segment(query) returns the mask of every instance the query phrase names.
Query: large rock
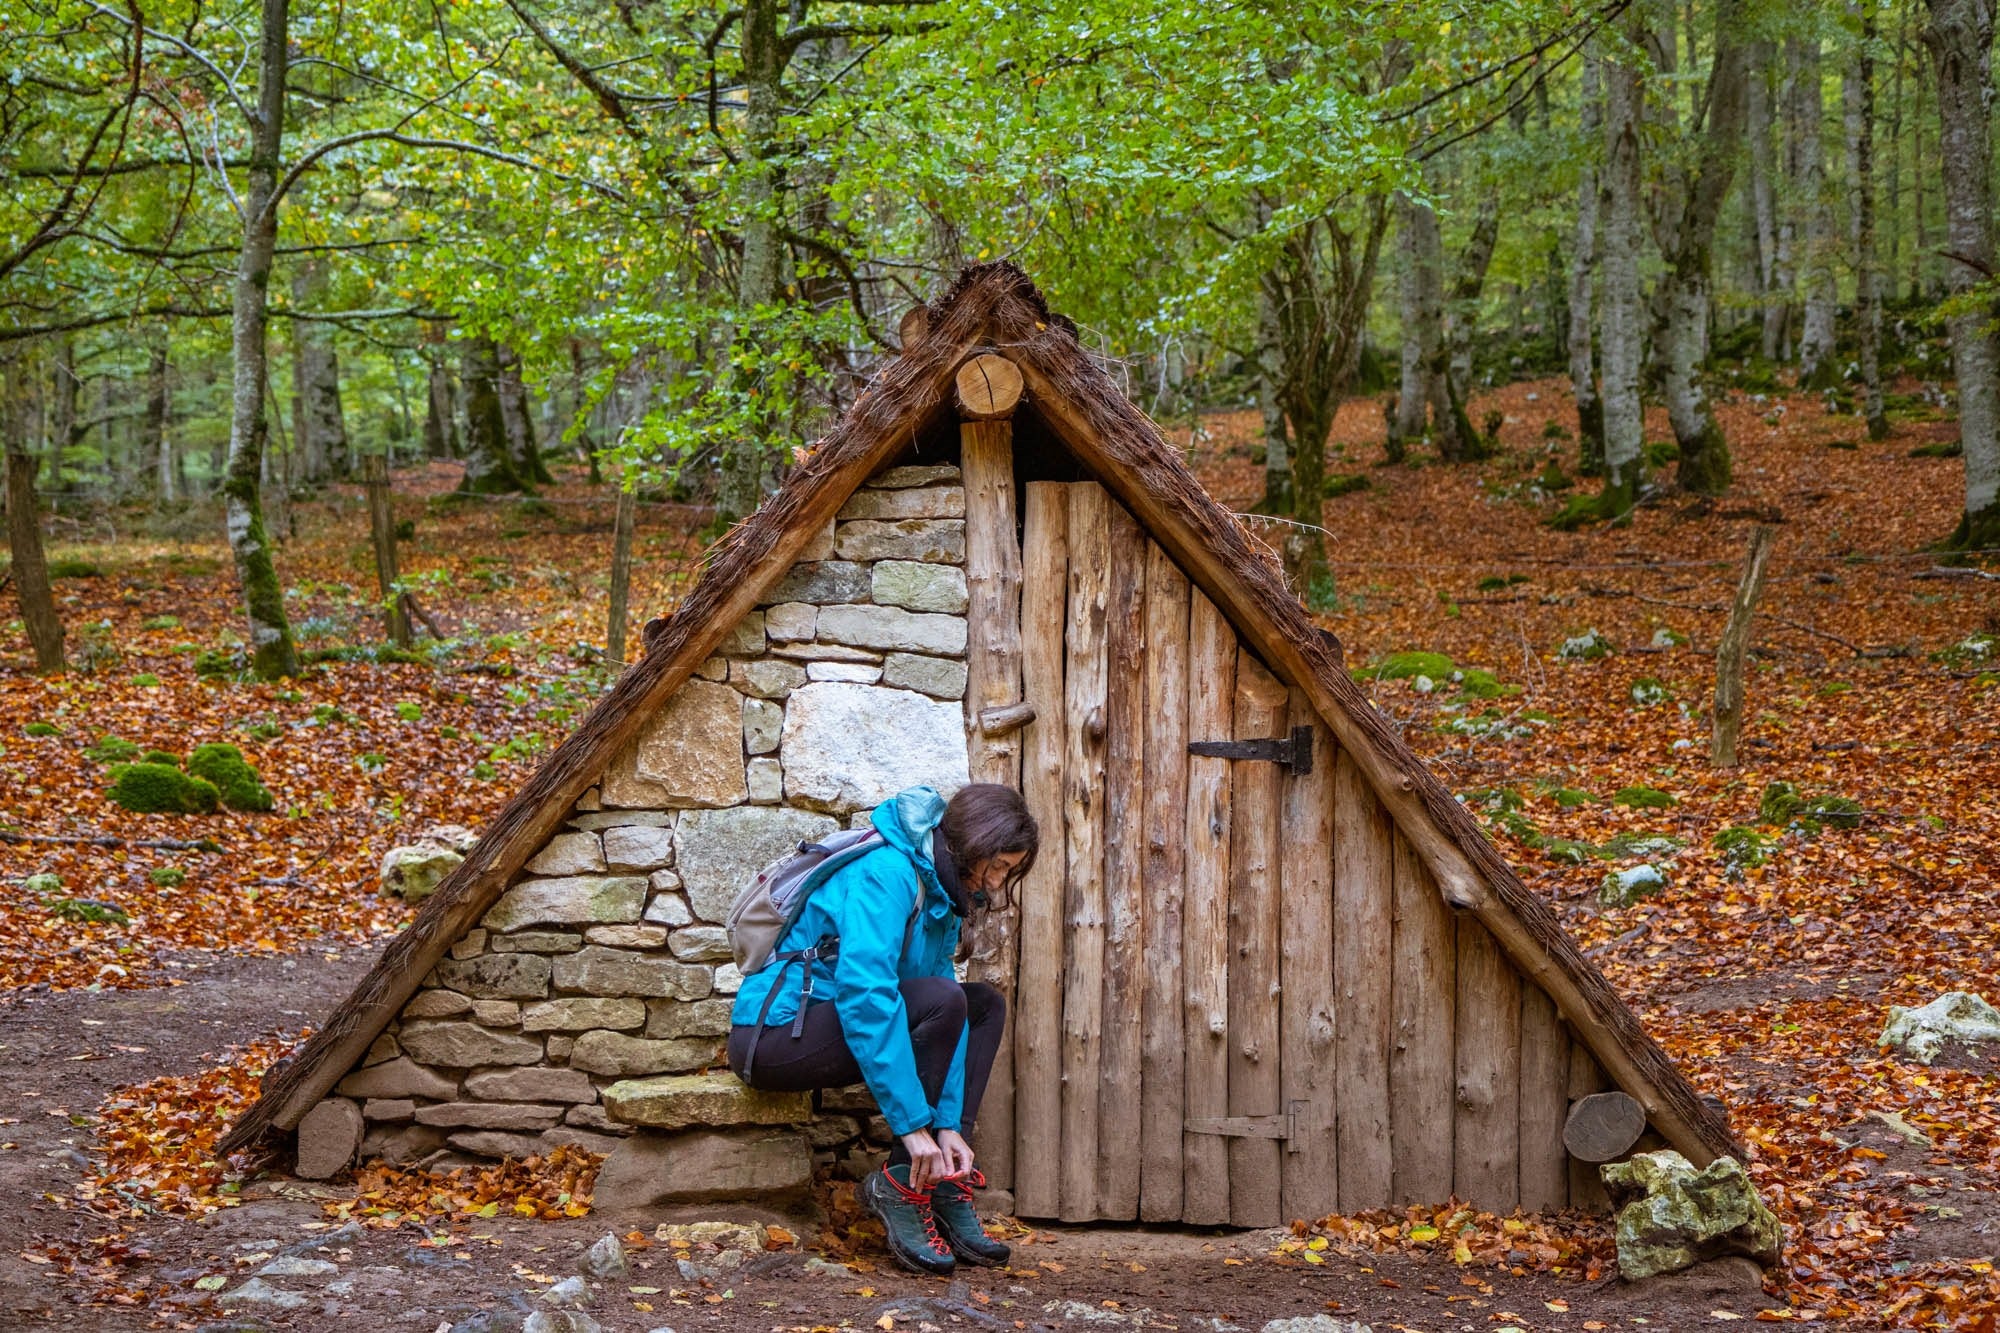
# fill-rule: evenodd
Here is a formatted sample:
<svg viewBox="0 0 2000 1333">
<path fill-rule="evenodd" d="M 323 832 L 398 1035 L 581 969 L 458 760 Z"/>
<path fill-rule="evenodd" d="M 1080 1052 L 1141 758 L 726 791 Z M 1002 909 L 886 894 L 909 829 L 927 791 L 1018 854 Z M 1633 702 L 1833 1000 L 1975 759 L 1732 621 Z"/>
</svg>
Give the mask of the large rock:
<svg viewBox="0 0 2000 1333">
<path fill-rule="evenodd" d="M 482 955 L 464 960 L 445 959 L 437 965 L 438 980 L 446 987 L 467 996 L 483 999 L 539 999 L 547 995 L 552 964 L 547 956 L 533 953 L 503 953 Z"/>
<path fill-rule="evenodd" d="M 650 1040 L 614 1032 L 592 1031 L 578 1037 L 569 1057 L 571 1067 L 594 1073 L 627 1078 L 650 1074 L 684 1072 L 700 1068 L 712 1061 L 717 1051 L 717 1041 L 709 1039 Z"/>
<path fill-rule="evenodd" d="M 1666 884 L 1664 873 L 1656 866 L 1649 863 L 1607 872 L 1600 885 L 1598 896 L 1600 904 L 1611 907 L 1628 907 L 1664 891 Z"/>
<path fill-rule="evenodd" d="M 760 870 L 774 860 L 795 850 L 800 842 L 815 840 L 836 831 L 839 825 L 827 816 L 783 807 L 744 806 L 726 810 L 688 812 L 679 828 L 678 866 L 694 915 L 708 922 L 723 923 L 740 889 Z M 794 701 L 818 690 L 841 687 L 809 685 L 794 693 Z M 961 740 L 959 771 L 964 772 L 965 762 Z M 784 745 L 792 744 L 788 722 Z"/>
<path fill-rule="evenodd" d="M 648 871 L 673 865 L 674 855 L 673 833 L 672 829 L 643 825 L 609 827 L 602 834 L 604 854 L 611 868 L 621 871 Z"/>
<path fill-rule="evenodd" d="M 463 854 L 437 843 L 419 842 L 393 848 L 385 855 L 380 868 L 378 892 L 383 896 L 398 898 L 411 903 L 421 902 L 433 893 L 444 878 L 464 860 Z"/>
<path fill-rule="evenodd" d="M 726 926 L 691 926 L 674 932 L 668 942 L 672 955 L 685 962 L 722 962 L 731 960 L 734 956 L 733 946 Z"/>
<path fill-rule="evenodd" d="M 871 572 L 871 590 L 874 603 L 901 607 L 915 611 L 958 614 L 966 613 L 969 597 L 967 579 L 963 570 L 956 566 L 884 559 L 873 566 Z"/>
<path fill-rule="evenodd" d="M 963 699 L 968 680 L 968 666 L 963 660 L 906 653 L 890 653 L 885 660 L 880 679 L 883 685 L 895 688 L 915 690 L 937 698 L 955 701 Z"/>
<path fill-rule="evenodd" d="M 451 1068 L 470 1068 L 482 1066 L 535 1064 L 543 1060 L 544 1050 L 541 1041 L 514 1033 L 489 1029 L 474 1023 L 454 1021 L 433 1022 L 407 1023 L 399 1034 L 402 1045 L 412 1058 L 423 1064 Z"/>
<path fill-rule="evenodd" d="M 612 949 L 594 945 L 555 960 L 554 979 L 560 989 L 603 996 L 682 999 L 695 1000 L 707 997 L 713 988 L 712 975 L 708 969 L 657 955 Z"/>
<path fill-rule="evenodd" d="M 535 875 L 565 876 L 602 872 L 606 867 L 597 833 L 585 831 L 558 833 L 525 866 L 528 871 Z"/>
<path fill-rule="evenodd" d="M 482 919 L 489 929 L 507 932 L 538 924 L 607 924 L 636 922 L 641 918 L 648 882 L 643 876 L 577 876 L 523 881 L 507 891 Z"/>
<path fill-rule="evenodd" d="M 361 1110 L 355 1102 L 341 1097 L 319 1101 L 299 1122 L 296 1133 L 296 1173 L 304 1179 L 326 1179 L 344 1169 L 352 1162 L 362 1141 L 364 1126 Z"/>
<path fill-rule="evenodd" d="M 603 1090 L 603 1104 L 611 1120 L 656 1129 L 678 1129 L 695 1126 L 803 1124 L 813 1117 L 809 1092 L 782 1093 L 753 1090 L 725 1071 L 620 1081 Z"/>
<path fill-rule="evenodd" d="M 649 1003 L 649 1016 L 644 1035 L 650 1038 L 661 1039 L 695 1037 L 726 1038 L 732 1025 L 733 999 L 713 998 L 694 1002 L 670 1001 L 654 1001 Z"/>
<path fill-rule="evenodd" d="M 795 1132 L 751 1129 L 726 1131 L 642 1132 L 627 1139 L 607 1158 L 596 1179 L 592 1205 L 600 1212 L 665 1204 L 758 1199 L 766 1202 L 803 1197 L 811 1182 L 811 1151 L 803 1135 Z"/>
<path fill-rule="evenodd" d="M 908 519 L 899 521 L 857 520 L 840 523 L 836 532 L 835 550 L 842 559 L 856 561 L 891 559 L 962 564 L 965 557 L 965 525 L 962 519 Z"/>
<path fill-rule="evenodd" d="M 640 1028 L 647 1018 L 644 1000 L 632 997 L 565 997 L 525 1007 L 521 1017 L 523 1031 L 565 1031 L 580 1032 L 595 1029 L 623 1030 Z"/>
<path fill-rule="evenodd" d="M 866 601 L 870 591 L 870 573 L 867 564 L 839 561 L 795 564 L 765 596 L 764 604 L 805 603 L 820 605 Z"/>
<path fill-rule="evenodd" d="M 646 723 L 634 743 L 611 763 L 602 782 L 602 798 L 609 805 L 723 807 L 744 799 L 740 727 L 741 694 L 724 683 L 694 680 L 683 685 L 660 711 Z M 756 651 L 762 651 L 762 622 L 758 616 Z"/>
<path fill-rule="evenodd" d="M 902 651 L 951 656 L 963 655 L 967 642 L 967 623 L 963 617 L 906 611 L 898 607 L 854 605 L 823 608 L 820 616 L 819 632 L 821 639 L 873 650 Z"/>
<path fill-rule="evenodd" d="M 842 521 L 861 519 L 893 520 L 935 518 L 964 518 L 966 499 L 963 486 L 937 486 L 888 490 L 863 489 L 852 494 L 837 516 Z"/>
<path fill-rule="evenodd" d="M 1884 1049 L 1895 1047 L 1925 1066 L 1933 1063 L 1948 1041 L 1971 1045 L 2000 1039 L 2000 1012 L 1977 994 L 1953 990 L 1920 1007 L 1891 1006 L 1888 1023 L 1877 1042 Z"/>
<path fill-rule="evenodd" d="M 936 700 L 911 691 L 836 682 L 811 683 L 794 692 L 788 704 L 782 747 L 787 798 L 801 806 L 841 813 L 872 807 L 908 786 L 927 782 L 948 796 L 969 781 L 963 712 L 960 704 Z"/>
<path fill-rule="evenodd" d="M 772 642 L 810 640 L 814 637 L 817 613 L 816 605 L 804 602 L 791 602 L 772 606 L 766 610 L 766 631 Z"/>
<path fill-rule="evenodd" d="M 479 1071 L 469 1076 L 465 1082 L 466 1095 L 487 1100 L 574 1103 L 588 1103 L 597 1100 L 597 1088 L 585 1073 L 576 1069 L 541 1067 L 516 1067 L 505 1069 Z"/>
<path fill-rule="evenodd" d="M 1686 1269 L 1699 1262 L 1736 1254 L 1770 1268 L 1780 1259 L 1783 1234 L 1777 1219 L 1763 1203 L 1740 1163 L 1731 1158 L 1719 1158 L 1698 1172 L 1679 1152 L 1664 1150 L 1637 1154 L 1627 1160 L 1602 1166 L 1600 1175 L 1617 1208 L 1616 1241 L 1620 1273 L 1629 1281 Z"/>
<path fill-rule="evenodd" d="M 335 1089 L 342 1096 L 391 1099 L 402 1098 L 421 1098 L 433 1100 L 447 1100 L 457 1096 L 457 1083 L 407 1058 L 400 1058 L 348 1074 Z M 405 1030 L 419 1025 L 406 1023 Z"/>
<path fill-rule="evenodd" d="M 733 662 L 730 667 L 730 682 L 748 696 L 772 700 L 781 699 L 807 679 L 805 669 L 796 663 L 776 658 L 761 658 L 756 660 Z"/>
</svg>

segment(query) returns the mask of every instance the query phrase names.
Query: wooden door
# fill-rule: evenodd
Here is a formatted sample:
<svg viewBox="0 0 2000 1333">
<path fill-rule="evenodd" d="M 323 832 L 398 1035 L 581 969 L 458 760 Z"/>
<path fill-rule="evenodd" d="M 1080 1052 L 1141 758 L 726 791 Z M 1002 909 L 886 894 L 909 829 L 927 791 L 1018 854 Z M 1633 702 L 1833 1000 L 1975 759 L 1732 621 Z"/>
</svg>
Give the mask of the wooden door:
<svg viewBox="0 0 2000 1333">
<path fill-rule="evenodd" d="M 1036 709 L 1021 745 L 1022 787 L 1042 829 L 1041 856 L 1021 890 L 1013 1022 L 1013 1188 L 1021 1215 L 1269 1225 L 1333 1210 L 1331 844 L 1333 750 L 1310 710 L 1240 644 L 1230 624 L 1098 484 L 1032 483 L 1025 488 L 1021 608 L 1022 697 Z M 1304 737 L 1305 761 L 1189 753 L 1190 743 L 1289 740 L 1296 726 Z"/>
</svg>

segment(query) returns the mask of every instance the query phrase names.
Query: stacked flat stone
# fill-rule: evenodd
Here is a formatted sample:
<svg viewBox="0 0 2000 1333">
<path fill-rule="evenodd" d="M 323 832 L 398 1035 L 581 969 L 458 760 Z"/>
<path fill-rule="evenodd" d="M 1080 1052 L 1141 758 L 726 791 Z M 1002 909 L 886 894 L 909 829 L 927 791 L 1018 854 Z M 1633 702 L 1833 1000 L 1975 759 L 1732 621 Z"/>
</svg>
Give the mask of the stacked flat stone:
<svg viewBox="0 0 2000 1333">
<path fill-rule="evenodd" d="M 948 792 L 967 782 L 964 492 L 955 466 L 891 468 L 860 489 L 805 554 L 619 757 L 474 929 L 455 943 L 365 1058 L 300 1125 L 300 1169 L 328 1175 L 356 1157 L 408 1161 L 439 1153 L 522 1157 L 566 1143 L 613 1155 L 598 1178 L 599 1203 L 703 1198 L 754 1178 L 765 1195 L 804 1187 L 813 1150 L 837 1157 L 862 1134 L 880 1143 L 887 1133 L 865 1097 L 849 1094 L 814 1122 L 808 1097 L 754 1094 L 719 1069 L 739 975 L 723 924 L 740 887 L 763 865 L 864 815 L 893 792 L 922 781 Z"/>
</svg>

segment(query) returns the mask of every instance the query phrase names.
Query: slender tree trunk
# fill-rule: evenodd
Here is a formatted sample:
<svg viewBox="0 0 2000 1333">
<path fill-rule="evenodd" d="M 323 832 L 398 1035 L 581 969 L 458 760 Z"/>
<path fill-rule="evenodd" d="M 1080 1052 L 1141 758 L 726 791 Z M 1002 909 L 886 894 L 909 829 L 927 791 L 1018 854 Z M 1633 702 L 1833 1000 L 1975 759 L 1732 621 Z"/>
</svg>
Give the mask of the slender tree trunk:
<svg viewBox="0 0 2000 1333">
<path fill-rule="evenodd" d="M 0 432 L 4 432 L 6 503 L 12 581 L 25 630 L 35 655 L 37 673 L 57 674 L 64 670 L 64 630 L 55 603 L 46 565 L 35 486 L 37 463 L 28 448 L 34 357 L 19 344 L 0 357 Z"/>
<path fill-rule="evenodd" d="M 740 22 L 745 105 L 743 128 L 749 170 L 745 194 L 735 324 L 724 346 L 731 347 L 777 313 L 782 297 L 783 247 L 779 215 L 783 205 L 778 137 L 785 58 L 778 32 L 780 0 L 746 0 Z M 754 413 L 741 435 L 724 447 L 717 501 L 717 521 L 730 524 L 754 511 L 761 501 L 769 469 L 770 450 L 781 422 L 766 408 Z M 755 393 L 754 403 L 769 404 L 772 385 L 745 387 Z"/>
<path fill-rule="evenodd" d="M 1875 113 L 1873 48 L 1876 32 L 1874 4 L 1850 0 L 1849 13 L 1857 22 L 1862 36 L 1843 75 L 1843 107 L 1848 160 L 1849 246 L 1853 256 L 1856 283 L 1855 316 L 1863 391 L 1862 413 L 1872 440 L 1884 439 L 1889 431 L 1884 410 L 1879 364 L 1881 317 L 1876 231 L 1873 122 Z"/>
<path fill-rule="evenodd" d="M 292 446 L 304 482 L 317 483 L 336 473 L 351 473 L 350 443 L 341 400 L 338 357 L 330 328 L 310 320 L 294 320 L 293 426 Z M 307 263 L 293 278 L 294 303 L 303 309 L 309 307 L 320 284 L 316 266 Z"/>
<path fill-rule="evenodd" d="M 518 493 L 529 489 L 517 468 L 508 445 L 506 420 L 498 387 L 497 348 L 490 338 L 472 338 L 465 341 L 461 379 L 466 401 L 465 465 L 459 491 L 476 494 Z"/>
<path fill-rule="evenodd" d="M 140 443 L 142 454 L 149 454 L 155 477 L 156 496 L 161 503 L 171 505 L 177 500 L 177 468 L 170 427 L 169 332 L 162 324 L 150 335 L 149 346 L 146 407 Z"/>
<path fill-rule="evenodd" d="M 1894 301 L 1900 262 L 1900 247 L 1902 231 L 1902 165 L 1904 149 L 1903 87 L 1908 41 L 1909 3 L 1898 7 L 1897 32 L 1894 44 L 1890 99 L 1889 149 L 1886 181 L 1887 251 L 1880 271 L 1885 288 L 1881 294 Z"/>
<path fill-rule="evenodd" d="M 1992 278 L 1995 268 L 1990 111 L 1994 94 L 1991 65 L 1995 20 L 1993 0 L 1927 0 L 1929 19 L 1925 40 L 1933 59 L 1941 125 L 1941 167 L 1945 193 L 1948 256 L 1945 268 L 1946 285 L 1953 296 L 1965 296 Z M 2000 548 L 2000 340 L 1993 328 L 1996 312 L 1991 296 L 1950 317 L 1964 468 L 1965 501 L 1962 519 L 1946 544 L 1955 549 Z"/>
<path fill-rule="evenodd" d="M 1599 174 L 1597 164 L 1602 148 L 1601 63 L 1593 54 L 1585 57 L 1580 96 L 1580 128 L 1586 161 L 1579 183 L 1568 287 L 1568 354 L 1570 377 L 1577 411 L 1580 466 L 1585 475 L 1602 475 L 1604 468 L 1604 410 L 1595 379 L 1593 349 L 1593 284 L 1598 248 Z"/>
<path fill-rule="evenodd" d="M 1827 192 L 1825 156 L 1821 132 L 1824 115 L 1820 43 L 1815 36 L 1788 39 L 1787 55 L 1794 72 L 1792 91 L 1795 100 L 1799 173 L 1794 184 L 1805 221 L 1802 267 L 1804 303 L 1799 345 L 1800 384 L 1823 387 L 1837 371 L 1835 348 L 1837 244 Z"/>
<path fill-rule="evenodd" d="M 47 490 L 52 495 L 59 495 L 64 486 L 64 468 L 67 451 L 76 444 L 82 432 L 78 407 L 81 383 L 75 363 L 74 342 L 70 334 L 57 335 L 54 343 L 53 378 L 48 415 L 47 468 Z"/>
<path fill-rule="evenodd" d="M 1429 408 L 1435 395 L 1433 378 L 1443 345 L 1443 254 L 1436 214 L 1429 205 L 1399 193 L 1396 200 L 1399 262 L 1398 293 L 1402 328 L 1401 371 L 1394 435 L 1403 442 L 1421 439 L 1426 435 Z"/>
<path fill-rule="evenodd" d="M 1282 357 L 1277 312 L 1269 285 L 1260 283 L 1257 295 L 1257 320 L 1258 396 L 1263 425 L 1265 484 L 1257 512 L 1284 516 L 1294 511 L 1291 453 L 1285 414 L 1279 398 L 1279 382 L 1282 376 Z"/>
<path fill-rule="evenodd" d="M 1916 302 L 1932 295 L 1934 276 L 1933 252 L 1934 244 L 1930 226 L 1930 207 L 1925 182 L 1929 173 L 1924 166 L 1938 159 L 1938 152 L 1926 150 L 1925 133 L 1929 118 L 1926 110 L 1927 94 L 1931 86 L 1930 79 L 1919 78 L 1917 82 L 1913 140 L 1915 168 L 1912 173 L 1913 211 L 1913 244 L 1910 257 L 1911 300 Z"/>
<path fill-rule="evenodd" d="M 531 398 L 521 375 L 519 355 L 510 348 L 497 347 L 495 386 L 499 397 L 508 453 L 517 475 L 526 481 L 545 484 L 553 482 L 537 443 L 531 408 Z"/>
<path fill-rule="evenodd" d="M 1600 328 L 1605 477 L 1599 512 L 1608 519 L 1629 511 L 1644 487 L 1643 422 L 1640 388 L 1644 312 L 1640 288 L 1641 169 L 1639 112 L 1641 93 L 1640 72 L 1627 61 L 1611 61 L 1605 67 L 1603 230 L 1601 251 L 1602 301 Z"/>
<path fill-rule="evenodd" d="M 1440 453 L 1454 461 L 1476 461 L 1487 457 L 1490 449 L 1471 423 L 1466 406 L 1471 392 L 1471 339 L 1477 322 L 1478 304 L 1497 239 L 1499 223 L 1499 194 L 1496 188 L 1484 197 L 1458 264 L 1445 305 L 1446 316 L 1439 345 L 1442 363 L 1432 383 L 1443 391 L 1443 412 L 1433 412 L 1439 421 Z"/>
<path fill-rule="evenodd" d="M 268 292 L 275 246 L 279 202 L 275 195 L 284 133 L 289 0 L 263 0 L 259 44 L 259 84 L 244 202 L 245 225 L 234 284 L 232 335 L 232 408 L 228 459 L 223 487 L 226 532 L 245 601 L 251 669 L 259 679 L 296 675 L 299 664 L 262 511 L 260 483 L 268 422 L 266 409 Z"/>
<path fill-rule="evenodd" d="M 1746 128 L 1749 148 L 1750 190 L 1757 264 L 1757 289 L 1760 300 L 1760 352 L 1767 361 L 1780 360 L 1790 293 L 1779 286 L 1776 184 L 1777 164 L 1773 134 L 1771 83 L 1774 47 L 1768 40 L 1751 44 L 1746 89 Z"/>
<path fill-rule="evenodd" d="M 462 454 L 455 401 L 448 359 L 440 348 L 425 355 L 427 370 L 427 406 L 424 430 L 425 455 L 435 459 L 451 459 Z"/>
<path fill-rule="evenodd" d="M 1687 182 L 1675 235 L 1677 244 L 1661 282 L 1666 306 L 1663 393 L 1681 457 L 1675 480 L 1682 489 L 1706 495 L 1722 494 L 1731 481 L 1731 464 L 1727 442 L 1715 418 L 1702 379 L 1710 301 L 1713 239 L 1740 149 L 1746 112 L 1746 53 L 1740 30 L 1743 0 L 1722 0 L 1716 11 L 1716 33 L 1699 157 Z"/>
<path fill-rule="evenodd" d="M 614 518 L 614 534 L 609 589 L 606 657 L 609 663 L 621 668 L 625 662 L 632 545 L 636 514 L 636 494 L 621 483 Z"/>
<path fill-rule="evenodd" d="M 1777 80 L 1780 147 L 1773 179 L 1777 193 L 1771 287 L 1766 297 L 1766 326 L 1764 343 L 1769 359 L 1779 362 L 1790 361 L 1798 331 L 1796 301 L 1799 198 L 1797 184 L 1800 174 L 1795 70 L 1787 59 Z"/>
</svg>

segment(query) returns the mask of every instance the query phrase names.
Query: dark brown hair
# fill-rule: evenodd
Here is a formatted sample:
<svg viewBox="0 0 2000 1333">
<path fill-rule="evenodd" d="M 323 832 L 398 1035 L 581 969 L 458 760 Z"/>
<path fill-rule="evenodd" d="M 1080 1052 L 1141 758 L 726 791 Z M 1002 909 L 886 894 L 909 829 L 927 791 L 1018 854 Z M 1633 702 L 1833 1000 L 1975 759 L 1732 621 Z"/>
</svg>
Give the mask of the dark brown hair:
<svg viewBox="0 0 2000 1333">
<path fill-rule="evenodd" d="M 1033 867 L 1039 848 L 1039 828 L 1019 791 L 1001 784 L 975 783 L 961 788 L 949 801 L 940 827 L 960 876 L 969 875 L 975 866 L 995 855 L 1019 852 L 1026 854 L 1002 886 L 1001 901 L 988 906 L 1004 907 L 1011 901 L 1013 888 Z"/>
</svg>

